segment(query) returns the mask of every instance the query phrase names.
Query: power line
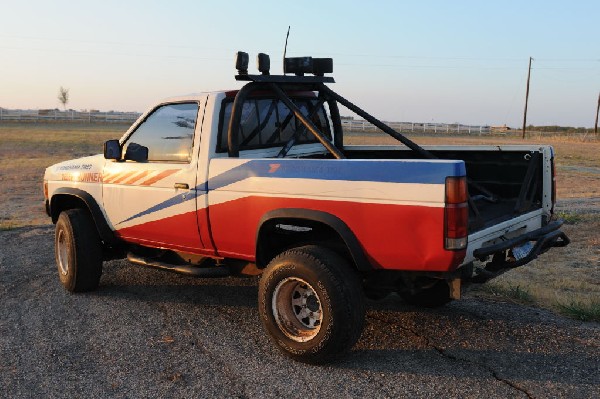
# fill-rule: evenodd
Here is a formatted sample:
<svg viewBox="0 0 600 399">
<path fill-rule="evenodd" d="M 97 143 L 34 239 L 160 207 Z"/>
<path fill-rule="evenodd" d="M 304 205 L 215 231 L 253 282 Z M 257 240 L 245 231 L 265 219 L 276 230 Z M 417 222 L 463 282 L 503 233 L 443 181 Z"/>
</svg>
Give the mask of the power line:
<svg viewBox="0 0 600 399">
<path fill-rule="evenodd" d="M 160 44 L 156 42 L 152 42 L 134 41 L 136 42 L 84 40 L 78 39 L 26 36 L 0 35 L 0 38 L 30 40 L 39 41 L 66 42 L 86 44 L 93 44 L 128 47 L 133 46 L 137 47 L 144 46 L 159 48 L 198 49 L 233 53 L 239 49 L 230 49 L 199 46 L 194 46 L 175 44 Z M 346 53 L 316 52 L 312 51 L 294 50 L 295 53 L 305 53 L 313 55 L 322 55 L 348 57 L 381 58 L 419 59 L 426 60 L 445 60 L 468 61 L 492 61 L 521 62 L 523 59 L 519 57 L 488 57 L 466 56 L 446 56 L 424 55 L 390 54 Z M 536 58 L 536 62 L 600 62 L 600 58 Z"/>
</svg>

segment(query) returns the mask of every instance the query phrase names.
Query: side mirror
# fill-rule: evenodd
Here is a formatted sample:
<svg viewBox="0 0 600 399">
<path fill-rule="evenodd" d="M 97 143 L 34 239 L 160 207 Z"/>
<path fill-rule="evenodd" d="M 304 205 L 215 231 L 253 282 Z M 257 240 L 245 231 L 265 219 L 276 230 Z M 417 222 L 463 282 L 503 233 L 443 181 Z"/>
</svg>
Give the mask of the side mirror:
<svg viewBox="0 0 600 399">
<path fill-rule="evenodd" d="M 105 159 L 109 159 L 120 160 L 121 158 L 121 149 L 120 145 L 119 140 L 113 139 L 115 140 L 109 140 L 104 143 L 104 157 Z"/>
<path fill-rule="evenodd" d="M 136 143 L 131 142 L 127 147 L 124 159 L 127 160 L 131 160 L 137 162 L 148 162 L 148 154 L 149 152 L 148 147 L 143 146 Z"/>
</svg>

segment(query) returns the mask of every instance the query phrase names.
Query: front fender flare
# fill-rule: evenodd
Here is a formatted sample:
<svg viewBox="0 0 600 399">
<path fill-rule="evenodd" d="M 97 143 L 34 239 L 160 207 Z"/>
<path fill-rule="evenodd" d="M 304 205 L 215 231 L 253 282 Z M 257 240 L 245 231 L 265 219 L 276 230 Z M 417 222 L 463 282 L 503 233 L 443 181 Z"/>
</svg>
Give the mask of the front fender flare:
<svg viewBox="0 0 600 399">
<path fill-rule="evenodd" d="M 87 192 L 76 188 L 62 187 L 55 190 L 49 203 L 49 213 L 55 223 L 62 209 L 53 204 L 62 197 L 74 197 L 76 198 L 85 204 L 92 217 L 101 239 L 105 243 L 111 245 L 116 245 L 119 241 L 108 224 L 100 207 L 92 195 Z"/>
</svg>

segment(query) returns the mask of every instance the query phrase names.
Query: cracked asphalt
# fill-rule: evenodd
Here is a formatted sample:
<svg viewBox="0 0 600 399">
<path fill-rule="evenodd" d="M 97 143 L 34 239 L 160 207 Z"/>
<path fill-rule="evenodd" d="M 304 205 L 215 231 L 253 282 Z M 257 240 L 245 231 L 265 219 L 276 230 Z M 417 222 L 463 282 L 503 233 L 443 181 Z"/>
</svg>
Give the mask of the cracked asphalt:
<svg viewBox="0 0 600 399">
<path fill-rule="evenodd" d="M 258 319 L 256 279 L 197 279 L 134 266 L 122 261 L 106 262 L 100 289 L 94 293 L 73 295 L 64 291 L 57 278 L 53 252 L 53 227 L 33 227 L 0 232 L 0 396 L 10 398 L 53 397 L 127 398 L 146 397 L 208 398 L 321 397 L 381 397 L 600 398 L 600 324 L 570 320 L 541 309 L 468 297 L 437 310 L 423 310 L 408 306 L 394 295 L 381 302 L 369 302 L 365 332 L 355 348 L 342 360 L 326 366 L 310 366 L 287 360 L 269 341 Z"/>
</svg>

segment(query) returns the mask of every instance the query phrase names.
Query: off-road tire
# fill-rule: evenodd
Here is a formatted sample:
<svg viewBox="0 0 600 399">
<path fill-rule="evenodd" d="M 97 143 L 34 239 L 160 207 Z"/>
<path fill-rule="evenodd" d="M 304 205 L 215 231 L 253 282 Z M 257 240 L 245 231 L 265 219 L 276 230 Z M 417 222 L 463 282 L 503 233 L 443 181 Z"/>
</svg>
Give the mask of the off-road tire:
<svg viewBox="0 0 600 399">
<path fill-rule="evenodd" d="M 360 280 L 346 260 L 331 250 L 317 246 L 309 245 L 285 251 L 272 260 L 262 274 L 259 286 L 259 313 L 264 326 L 273 342 L 289 357 L 305 363 L 318 364 L 330 361 L 349 350 L 356 342 L 362 333 L 365 316 L 365 303 Z M 290 303 L 301 299 L 292 299 L 298 292 L 303 293 L 307 304 L 312 301 L 312 310 L 320 307 L 311 318 L 300 319 L 304 314 L 297 311 L 301 306 Z M 287 292 L 291 302 L 285 302 Z"/>
<path fill-rule="evenodd" d="M 97 289 L 102 271 L 102 250 L 101 241 L 95 225 L 88 212 L 82 209 L 70 209 L 61 213 L 56 224 L 55 235 L 55 257 L 60 280 L 67 291 L 74 292 L 85 292 Z"/>
<path fill-rule="evenodd" d="M 444 280 L 436 280 L 430 287 L 422 289 L 416 292 L 406 292 L 400 291 L 399 294 L 407 303 L 418 307 L 433 308 L 438 308 L 452 301 L 450 294 L 450 289 L 448 283 Z"/>
</svg>

